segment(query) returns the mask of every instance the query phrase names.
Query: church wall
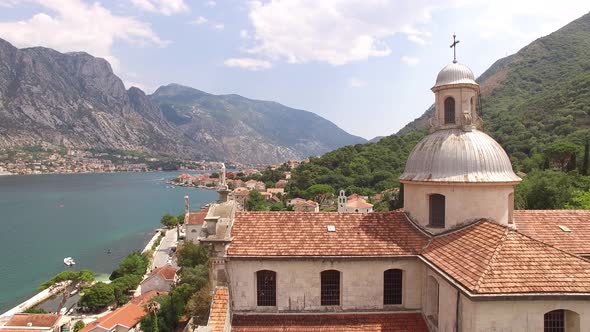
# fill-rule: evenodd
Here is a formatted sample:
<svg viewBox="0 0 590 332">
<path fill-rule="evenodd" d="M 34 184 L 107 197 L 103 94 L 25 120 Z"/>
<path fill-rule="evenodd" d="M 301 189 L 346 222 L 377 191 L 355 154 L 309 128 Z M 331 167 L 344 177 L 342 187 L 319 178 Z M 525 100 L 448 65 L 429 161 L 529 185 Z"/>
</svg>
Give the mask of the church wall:
<svg viewBox="0 0 590 332">
<path fill-rule="evenodd" d="M 445 196 L 445 222 L 446 228 L 452 227 L 463 222 L 483 218 L 488 218 L 504 224 L 508 224 L 509 210 L 511 206 L 509 203 L 509 194 L 513 193 L 513 185 L 465 185 L 457 184 L 453 185 L 419 184 L 408 182 L 404 182 L 404 210 L 409 213 L 412 219 L 422 225 L 427 226 L 429 222 L 429 195 L 434 194 L 441 194 Z"/>
<path fill-rule="evenodd" d="M 567 331 L 590 331 L 590 301 L 560 300 L 529 300 L 477 301 L 463 300 L 463 307 L 470 307 L 469 312 L 464 309 L 462 320 L 462 331 L 487 332 L 494 332 L 498 331 L 507 332 L 530 332 L 543 331 L 543 322 L 544 314 L 550 311 L 558 309 L 570 310 L 576 312 L 579 316 L 579 327 L 571 328 Z"/>
<path fill-rule="evenodd" d="M 370 258 L 360 259 L 336 259 L 332 260 L 324 259 L 280 260 L 252 260 L 230 259 L 227 263 L 233 312 L 247 311 L 272 312 L 290 311 L 294 312 L 307 311 L 337 311 L 421 309 L 421 276 L 422 270 L 421 263 L 415 258 L 382 258 L 377 259 Z M 341 307 L 320 306 L 320 273 L 325 270 L 337 270 L 341 272 Z M 260 270 L 270 270 L 276 272 L 277 307 L 257 307 L 256 298 L 256 273 Z M 383 306 L 383 271 L 393 268 L 403 269 L 403 297 L 401 306 Z"/>
<path fill-rule="evenodd" d="M 426 290 L 422 294 L 422 305 L 426 319 L 431 331 L 436 332 L 454 332 L 456 327 L 457 297 L 457 289 L 436 273 L 427 267 L 423 265 L 424 272 L 422 275 L 422 289 L 427 290 L 428 278 L 431 277 L 437 281 L 439 286 L 438 293 L 438 325 L 434 324 L 428 317 L 429 313 L 428 307 L 432 299 L 429 299 L 430 294 Z"/>
</svg>

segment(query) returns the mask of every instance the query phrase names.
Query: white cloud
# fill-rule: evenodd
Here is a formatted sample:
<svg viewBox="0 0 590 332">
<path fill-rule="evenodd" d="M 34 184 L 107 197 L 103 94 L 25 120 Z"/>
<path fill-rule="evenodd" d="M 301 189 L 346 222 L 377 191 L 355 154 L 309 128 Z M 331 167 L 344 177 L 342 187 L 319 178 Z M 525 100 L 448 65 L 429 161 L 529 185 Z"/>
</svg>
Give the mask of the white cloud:
<svg viewBox="0 0 590 332">
<path fill-rule="evenodd" d="M 187 12 L 190 10 L 186 3 L 184 3 L 184 0 L 131 0 L 131 3 L 141 10 L 162 14 L 168 16 L 181 13 Z"/>
<path fill-rule="evenodd" d="M 0 7 L 5 7 L 9 8 L 13 7 L 19 3 L 19 0 L 0 0 Z"/>
<path fill-rule="evenodd" d="M 349 78 L 347 82 L 349 87 L 354 88 L 360 88 L 365 87 L 367 83 L 365 83 L 367 82 L 357 78 L 352 77 L 350 78 Z"/>
<path fill-rule="evenodd" d="M 267 2 L 253 1 L 250 6 L 250 19 L 254 29 L 254 39 L 258 42 L 249 52 L 263 54 L 274 59 L 283 59 L 291 63 L 303 63 L 313 61 L 326 62 L 335 66 L 369 58 L 389 55 L 391 50 L 387 39 L 397 33 L 409 35 L 418 35 L 418 26 L 430 20 L 430 13 L 436 1 L 432 0 L 399 0 L 395 1 L 379 0 L 272 0 Z"/>
<path fill-rule="evenodd" d="M 0 35 L 17 47 L 43 46 L 53 48 L 61 52 L 78 51 L 85 51 L 95 56 L 107 59 L 116 71 L 118 68 L 118 61 L 111 51 L 114 41 L 118 40 L 141 46 L 152 45 L 163 47 L 168 43 L 160 39 L 152 30 L 149 25 L 131 17 L 119 16 L 114 15 L 98 3 L 89 5 L 77 0 L 41 0 L 37 2 L 53 14 L 39 13 L 24 21 L 0 22 Z"/>
<path fill-rule="evenodd" d="M 420 59 L 416 57 L 406 56 L 402 56 L 400 59 L 402 62 L 408 65 L 413 66 L 417 65 L 420 61 Z"/>
<path fill-rule="evenodd" d="M 235 67 L 255 71 L 269 69 L 273 66 L 269 61 L 252 58 L 231 58 L 224 61 L 224 65 L 230 67 Z"/>
<path fill-rule="evenodd" d="M 215 2 L 217 1 L 215 1 L 209 0 L 211 1 L 206 1 L 205 4 L 205 6 L 210 7 L 215 7 L 217 3 Z"/>
<path fill-rule="evenodd" d="M 248 31 L 244 29 L 240 30 L 240 37 L 244 39 L 250 39 L 251 37 Z"/>
<path fill-rule="evenodd" d="M 216 23 L 218 24 L 214 24 L 213 27 L 214 29 L 219 30 L 223 30 L 224 28 L 224 24 L 222 23 Z"/>
<path fill-rule="evenodd" d="M 191 21 L 191 24 L 197 25 L 201 25 L 207 23 L 208 21 L 209 20 L 202 16 L 200 16 L 195 19 L 196 20 Z"/>
<path fill-rule="evenodd" d="M 407 39 L 410 41 L 414 42 L 421 45 L 425 45 L 426 43 L 426 41 L 422 38 L 416 35 L 408 35 Z"/>
</svg>

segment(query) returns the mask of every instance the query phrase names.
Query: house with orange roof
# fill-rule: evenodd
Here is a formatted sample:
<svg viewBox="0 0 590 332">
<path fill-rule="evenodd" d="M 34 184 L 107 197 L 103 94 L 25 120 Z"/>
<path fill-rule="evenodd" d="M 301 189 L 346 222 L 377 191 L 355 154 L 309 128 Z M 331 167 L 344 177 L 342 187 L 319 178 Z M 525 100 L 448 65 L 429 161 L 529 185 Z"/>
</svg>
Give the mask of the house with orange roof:
<svg viewBox="0 0 590 332">
<path fill-rule="evenodd" d="M 276 185 L 275 183 L 276 188 L 285 188 L 288 183 L 288 181 L 283 179 L 280 180 L 276 182 Z"/>
<path fill-rule="evenodd" d="M 60 332 L 62 326 L 69 324 L 69 318 L 64 318 L 64 316 L 56 314 L 39 314 L 19 313 L 12 316 L 4 326 L 0 326 L 0 332 L 14 332 L 18 331 L 21 332 L 41 331 Z"/>
<path fill-rule="evenodd" d="M 192 211 L 187 214 L 186 213 L 184 226 L 185 228 L 185 235 L 186 241 L 190 241 L 196 243 L 208 212 L 208 209 L 203 211 L 193 212 Z"/>
<path fill-rule="evenodd" d="M 293 204 L 293 211 L 298 212 L 319 212 L 319 205 L 317 202 L 310 200 L 306 200 L 302 201 L 297 201 L 297 202 Z"/>
<path fill-rule="evenodd" d="M 140 287 L 141 294 L 145 294 L 152 291 L 169 292 L 171 288 L 178 280 L 177 273 L 178 269 L 170 264 L 167 264 L 163 266 L 155 269 L 141 282 Z"/>
<path fill-rule="evenodd" d="M 96 332 L 113 331 L 117 332 L 138 331 L 138 324 L 143 317 L 147 314 L 145 307 L 154 297 L 166 294 L 165 292 L 150 291 L 133 299 L 125 305 L 90 323 L 80 330 L 80 332 Z"/>
<path fill-rule="evenodd" d="M 480 88 L 469 68 L 454 61 L 439 72 L 432 90 L 435 94 L 434 113 L 429 122 L 430 132 L 411 151 L 399 180 L 403 184 L 404 208 L 395 211 L 366 213 L 292 212 L 236 212 L 210 236 L 201 239 L 210 246 L 210 279 L 214 293 L 207 331 L 261 332 L 272 331 L 306 332 L 345 331 L 380 332 L 515 331 L 522 332 L 585 332 L 590 330 L 590 211 L 514 211 L 514 189 L 521 180 L 514 171 L 509 158 L 501 145 L 483 131 L 478 104 Z M 345 209 L 353 200 L 353 212 L 370 211 L 365 198 L 357 195 L 346 197 L 342 192 L 338 201 Z"/>
</svg>

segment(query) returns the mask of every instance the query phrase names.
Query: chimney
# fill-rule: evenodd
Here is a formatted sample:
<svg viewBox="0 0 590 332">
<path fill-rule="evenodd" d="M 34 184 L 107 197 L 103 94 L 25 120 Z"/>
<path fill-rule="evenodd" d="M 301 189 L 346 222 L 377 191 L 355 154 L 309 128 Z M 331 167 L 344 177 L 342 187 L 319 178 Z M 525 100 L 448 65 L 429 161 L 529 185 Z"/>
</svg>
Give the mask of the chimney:
<svg viewBox="0 0 590 332">
<path fill-rule="evenodd" d="M 210 217 L 206 217 L 205 219 L 207 231 L 207 233 L 210 237 L 210 235 L 215 235 L 216 233 L 216 227 L 219 217 L 217 216 L 214 216 Z"/>
<path fill-rule="evenodd" d="M 32 322 L 28 322 L 26 325 L 28 326 L 26 327 L 32 327 L 33 326 Z"/>
</svg>

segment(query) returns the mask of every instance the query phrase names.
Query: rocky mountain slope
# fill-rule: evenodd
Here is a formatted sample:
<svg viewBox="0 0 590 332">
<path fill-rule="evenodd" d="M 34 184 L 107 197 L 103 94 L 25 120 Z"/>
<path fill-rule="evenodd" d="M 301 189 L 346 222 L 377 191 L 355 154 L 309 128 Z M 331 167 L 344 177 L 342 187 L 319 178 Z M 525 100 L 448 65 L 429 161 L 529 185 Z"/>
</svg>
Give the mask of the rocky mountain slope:
<svg viewBox="0 0 590 332">
<path fill-rule="evenodd" d="M 37 146 L 129 150 L 187 158 L 199 158 L 247 163 L 274 163 L 293 158 L 300 159 L 312 155 L 317 155 L 342 146 L 366 141 L 348 134 L 330 122 L 312 113 L 296 110 L 271 102 L 250 100 L 236 95 L 216 96 L 188 88 L 172 85 L 161 88 L 150 98 L 137 88 L 126 90 L 123 83 L 113 72 L 108 62 L 85 53 L 62 53 L 42 47 L 18 49 L 0 38 L 0 148 L 23 146 Z"/>
<path fill-rule="evenodd" d="M 223 155 L 230 160 L 241 160 L 245 154 L 251 160 L 262 163 L 270 159 L 275 160 L 298 159 L 303 157 L 320 155 L 341 146 L 365 142 L 362 138 L 350 135 L 332 123 L 310 112 L 290 108 L 274 102 L 253 100 L 236 95 L 213 95 L 191 88 L 175 84 L 159 87 L 151 97 L 160 107 L 166 119 L 199 145 L 207 148 L 208 153 L 215 155 Z"/>
</svg>

